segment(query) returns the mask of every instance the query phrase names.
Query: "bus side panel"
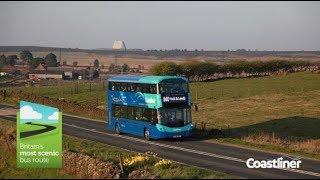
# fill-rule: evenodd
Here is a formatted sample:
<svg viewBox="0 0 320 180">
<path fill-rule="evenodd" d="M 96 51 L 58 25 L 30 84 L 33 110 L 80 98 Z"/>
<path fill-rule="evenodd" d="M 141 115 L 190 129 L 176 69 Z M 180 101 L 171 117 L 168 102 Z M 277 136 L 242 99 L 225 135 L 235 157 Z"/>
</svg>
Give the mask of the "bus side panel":
<svg viewBox="0 0 320 180">
<path fill-rule="evenodd" d="M 162 138 L 162 136 L 160 132 L 156 127 L 155 125 L 151 125 L 149 128 L 150 134 L 150 138 L 154 139 L 158 139 Z"/>
<path fill-rule="evenodd" d="M 115 124 L 116 126 L 115 119 L 112 117 L 110 117 L 108 121 L 108 128 L 112 130 L 115 130 Z"/>
</svg>

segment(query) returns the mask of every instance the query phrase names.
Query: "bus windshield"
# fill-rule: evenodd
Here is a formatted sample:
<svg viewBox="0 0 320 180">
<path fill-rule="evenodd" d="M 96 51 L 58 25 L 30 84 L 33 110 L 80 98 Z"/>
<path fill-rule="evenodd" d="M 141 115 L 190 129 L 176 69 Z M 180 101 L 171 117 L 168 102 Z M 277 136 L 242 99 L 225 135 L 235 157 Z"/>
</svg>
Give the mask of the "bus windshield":
<svg viewBox="0 0 320 180">
<path fill-rule="evenodd" d="M 158 119 L 160 124 L 170 127 L 181 127 L 191 122 L 191 114 L 190 109 L 185 107 L 186 108 L 160 108 L 158 111 Z"/>
<path fill-rule="evenodd" d="M 170 79 L 168 80 L 164 80 L 159 83 L 159 87 L 160 93 L 188 93 L 188 83 L 186 81 L 179 79 Z"/>
</svg>

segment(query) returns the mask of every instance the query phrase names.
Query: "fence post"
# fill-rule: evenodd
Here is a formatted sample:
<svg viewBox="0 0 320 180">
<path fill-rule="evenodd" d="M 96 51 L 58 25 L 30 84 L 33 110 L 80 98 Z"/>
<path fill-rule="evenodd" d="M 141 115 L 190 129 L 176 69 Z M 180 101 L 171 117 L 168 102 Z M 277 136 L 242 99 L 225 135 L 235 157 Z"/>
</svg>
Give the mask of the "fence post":
<svg viewBox="0 0 320 180">
<path fill-rule="evenodd" d="M 275 137 L 275 133 L 273 131 L 272 133 L 272 141 L 274 141 Z"/>
<path fill-rule="evenodd" d="M 3 93 L 3 100 L 7 99 L 6 98 L 6 90 L 4 90 Z"/>
<path fill-rule="evenodd" d="M 196 91 L 196 100 L 198 100 L 198 91 Z"/>
<path fill-rule="evenodd" d="M 204 128 L 204 123 L 205 122 L 201 121 L 201 129 L 203 132 Z"/>
<path fill-rule="evenodd" d="M 122 160 L 121 154 L 119 153 L 118 155 L 120 164 L 120 168 L 122 173 L 122 178 L 124 178 L 124 172 Z"/>
</svg>

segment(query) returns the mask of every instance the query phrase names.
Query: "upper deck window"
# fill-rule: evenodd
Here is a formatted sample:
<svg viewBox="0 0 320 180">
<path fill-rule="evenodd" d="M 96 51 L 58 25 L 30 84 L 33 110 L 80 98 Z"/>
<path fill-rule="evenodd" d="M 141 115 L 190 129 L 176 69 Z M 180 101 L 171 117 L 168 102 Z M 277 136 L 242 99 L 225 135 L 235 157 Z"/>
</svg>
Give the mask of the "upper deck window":
<svg viewBox="0 0 320 180">
<path fill-rule="evenodd" d="M 169 80 L 164 80 L 159 83 L 159 87 L 160 93 L 188 93 L 188 83 L 186 81 L 179 79 L 167 79 Z"/>
<path fill-rule="evenodd" d="M 158 93 L 157 92 L 156 84 L 152 84 L 136 83 L 112 82 L 110 82 L 109 85 L 109 90 L 116 91 L 136 92 L 149 93 L 154 94 Z"/>
</svg>

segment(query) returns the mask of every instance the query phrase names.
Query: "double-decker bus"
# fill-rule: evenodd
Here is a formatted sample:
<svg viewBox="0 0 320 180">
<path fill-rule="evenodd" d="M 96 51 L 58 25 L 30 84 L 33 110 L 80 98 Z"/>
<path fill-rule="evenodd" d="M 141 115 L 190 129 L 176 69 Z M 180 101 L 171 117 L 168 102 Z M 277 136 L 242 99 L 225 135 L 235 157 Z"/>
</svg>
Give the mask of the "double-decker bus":
<svg viewBox="0 0 320 180">
<path fill-rule="evenodd" d="M 118 133 L 126 133 L 141 136 L 148 140 L 152 139 L 169 138 L 181 138 L 190 136 L 192 131 L 191 108 L 191 96 L 189 90 L 189 86 L 188 79 L 183 77 L 175 76 L 124 76 L 115 76 L 108 79 L 107 103 L 108 119 L 108 127 Z"/>
</svg>

